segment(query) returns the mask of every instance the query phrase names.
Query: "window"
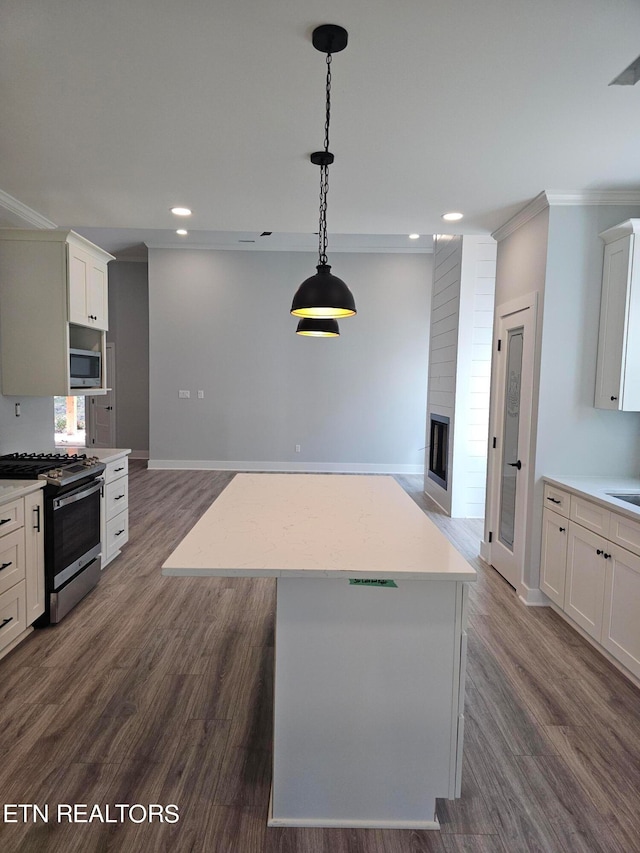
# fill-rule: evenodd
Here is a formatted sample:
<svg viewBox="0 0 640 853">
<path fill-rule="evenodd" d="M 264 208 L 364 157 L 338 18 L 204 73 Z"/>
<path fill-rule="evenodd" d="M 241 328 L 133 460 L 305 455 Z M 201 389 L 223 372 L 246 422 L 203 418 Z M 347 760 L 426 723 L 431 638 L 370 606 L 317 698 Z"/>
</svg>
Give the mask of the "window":
<svg viewBox="0 0 640 853">
<path fill-rule="evenodd" d="M 85 404 L 86 396 L 54 396 L 54 432 L 56 445 L 85 446 L 86 437 Z"/>
</svg>

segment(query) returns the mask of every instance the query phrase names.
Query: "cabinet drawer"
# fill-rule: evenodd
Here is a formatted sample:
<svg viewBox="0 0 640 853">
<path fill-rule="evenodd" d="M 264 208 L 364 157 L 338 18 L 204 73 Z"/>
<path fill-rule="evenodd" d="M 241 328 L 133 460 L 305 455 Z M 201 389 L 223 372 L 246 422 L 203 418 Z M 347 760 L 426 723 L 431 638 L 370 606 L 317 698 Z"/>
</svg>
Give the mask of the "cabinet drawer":
<svg viewBox="0 0 640 853">
<path fill-rule="evenodd" d="M 25 579 L 24 540 L 24 531 L 21 529 L 5 536 L 0 539 L 0 594 L 9 589 L 19 581 Z"/>
<path fill-rule="evenodd" d="M 112 481 L 128 474 L 128 456 L 110 461 L 106 466 L 104 474 L 105 483 L 110 483 Z"/>
<path fill-rule="evenodd" d="M 640 556 L 640 522 L 611 512 L 610 517 L 610 526 L 609 539 L 613 542 Z"/>
<path fill-rule="evenodd" d="M 577 523 L 598 534 L 607 538 L 609 534 L 610 512 L 597 504 L 592 502 L 575 496 L 571 496 L 570 509 L 570 518 Z"/>
<path fill-rule="evenodd" d="M 128 507 L 128 477 L 122 477 L 105 485 L 105 504 L 106 518 L 107 522 Z"/>
<path fill-rule="evenodd" d="M 124 545 L 128 540 L 128 509 L 117 515 L 108 522 L 106 528 L 106 541 L 105 545 L 106 559 L 108 559 Z"/>
<path fill-rule="evenodd" d="M 548 484 L 545 484 L 543 506 L 552 510 L 566 517 L 569 517 L 570 498 L 570 494 Z"/>
<path fill-rule="evenodd" d="M 19 528 L 23 527 L 24 523 L 23 499 L 20 498 L 11 502 L 5 504 L 0 507 L 0 537 L 8 534 Z"/>
<path fill-rule="evenodd" d="M 26 630 L 26 618 L 25 603 L 26 599 L 25 582 L 24 579 L 0 595 L 0 651 L 14 641 L 20 634 Z"/>
</svg>

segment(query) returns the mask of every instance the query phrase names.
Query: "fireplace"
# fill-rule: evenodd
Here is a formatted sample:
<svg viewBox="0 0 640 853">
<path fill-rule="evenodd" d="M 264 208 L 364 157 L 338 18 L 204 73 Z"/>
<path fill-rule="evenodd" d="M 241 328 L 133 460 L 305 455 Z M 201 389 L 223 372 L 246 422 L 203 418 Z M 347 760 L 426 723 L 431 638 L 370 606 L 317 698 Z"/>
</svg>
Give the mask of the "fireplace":
<svg viewBox="0 0 640 853">
<path fill-rule="evenodd" d="M 448 489 L 448 446 L 450 417 L 430 413 L 430 433 L 429 456 L 428 477 L 434 481 L 444 489 Z"/>
</svg>

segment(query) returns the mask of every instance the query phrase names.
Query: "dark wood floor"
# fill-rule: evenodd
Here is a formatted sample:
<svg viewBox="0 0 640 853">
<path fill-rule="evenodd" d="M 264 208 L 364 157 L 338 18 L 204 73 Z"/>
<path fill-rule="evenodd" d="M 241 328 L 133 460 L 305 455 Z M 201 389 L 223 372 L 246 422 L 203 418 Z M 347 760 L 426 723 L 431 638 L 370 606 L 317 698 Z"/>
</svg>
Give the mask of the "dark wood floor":
<svg viewBox="0 0 640 853">
<path fill-rule="evenodd" d="M 148 471 L 142 463 L 132 463 L 130 481 L 130 542 L 121 556 L 105 570 L 100 585 L 58 626 L 38 631 L 0 663 L 0 803 L 48 804 L 52 816 L 58 803 L 104 804 L 178 804 L 179 823 L 3 824 L 0 812 L 0 851 L 155 853 L 406 853 L 516 853 L 521 850 L 548 853 L 629 853 L 640 850 L 640 693 L 549 609 L 523 607 L 505 582 L 477 559 L 481 524 L 444 518 L 421 492 L 419 478 L 397 479 L 480 572 L 471 590 L 463 795 L 459 801 L 438 801 L 442 831 L 267 829 L 266 824 L 270 779 L 275 582 L 270 579 L 162 578 L 159 568 L 163 560 L 234 475 L 228 473 Z"/>
</svg>

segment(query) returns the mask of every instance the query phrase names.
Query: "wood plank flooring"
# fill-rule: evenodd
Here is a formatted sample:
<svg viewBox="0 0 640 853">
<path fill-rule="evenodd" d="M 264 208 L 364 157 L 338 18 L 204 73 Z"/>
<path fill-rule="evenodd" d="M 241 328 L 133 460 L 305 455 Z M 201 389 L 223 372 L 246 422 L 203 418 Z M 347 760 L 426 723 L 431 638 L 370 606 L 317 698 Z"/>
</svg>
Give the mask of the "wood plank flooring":
<svg viewBox="0 0 640 853">
<path fill-rule="evenodd" d="M 144 463 L 132 462 L 130 476 L 130 541 L 122 555 L 104 571 L 100 584 L 60 625 L 35 632 L 0 664 L 0 803 L 48 804 L 52 817 L 58 803 L 114 804 L 178 804 L 180 822 L 3 823 L 0 810 L 0 849 L 5 853 L 401 853 L 632 853 L 640 850 L 640 693 L 548 608 L 526 608 L 518 602 L 512 589 L 477 557 L 482 528 L 478 521 L 449 520 L 422 492 L 419 477 L 398 477 L 399 482 L 480 573 L 471 589 L 463 794 L 459 801 L 439 801 L 440 832 L 266 828 L 270 781 L 275 583 L 272 579 L 163 578 L 158 567 L 232 477 L 233 473 L 147 471 Z"/>
</svg>

